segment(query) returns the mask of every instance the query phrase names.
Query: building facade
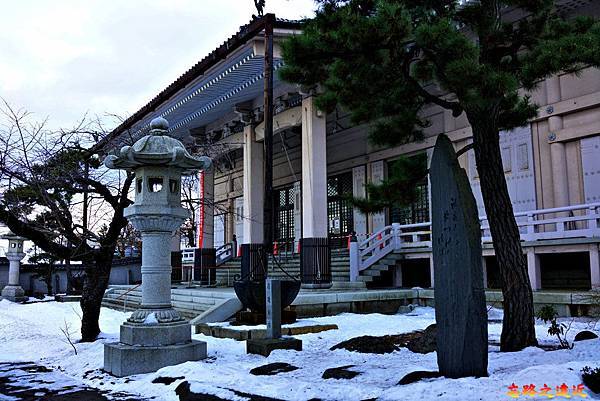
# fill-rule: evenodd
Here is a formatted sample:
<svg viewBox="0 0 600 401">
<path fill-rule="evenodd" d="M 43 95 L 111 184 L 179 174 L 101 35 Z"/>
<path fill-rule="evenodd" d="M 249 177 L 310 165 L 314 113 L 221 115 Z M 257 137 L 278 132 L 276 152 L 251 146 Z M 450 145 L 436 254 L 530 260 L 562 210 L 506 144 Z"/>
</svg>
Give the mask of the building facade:
<svg viewBox="0 0 600 401">
<path fill-rule="evenodd" d="M 273 174 L 275 226 L 273 231 L 278 253 L 302 253 L 301 239 L 327 237 L 330 249 L 348 250 L 350 234 L 355 233 L 358 241 L 351 260 L 351 279 L 365 282 L 370 286 L 433 287 L 431 247 L 429 189 L 427 179 L 419 185 L 417 201 L 410 207 L 365 215 L 351 206 L 347 196 L 366 197 L 365 184 L 381 182 L 399 157 L 425 153 L 430 158 L 437 135 L 445 133 L 459 150 L 471 142 L 471 130 L 464 114 L 456 118 L 450 112 L 433 105 L 423 111 L 431 123 L 425 130 L 425 140 L 391 148 L 376 147 L 368 141 L 369 127 L 352 125 L 348 115 L 342 109 L 326 115 L 314 107 L 314 92 L 278 80 L 276 72 L 283 64 L 279 43 L 287 37 L 300 32 L 301 25 L 292 21 L 276 20 L 274 28 L 274 141 Z M 530 279 L 534 289 L 569 289 L 586 290 L 600 286 L 600 70 L 585 67 L 578 76 L 564 73 L 542 82 L 532 96 L 539 109 L 538 116 L 526 126 L 500 135 L 505 175 L 528 263 Z M 146 133 L 152 119 L 160 115 L 170 121 L 170 134 L 183 141 L 194 152 L 211 156 L 215 161 L 215 171 L 203 176 L 203 198 L 210 207 L 203 208 L 204 220 L 213 224 L 203 224 L 203 247 L 220 249 L 231 244 L 259 244 L 263 242 L 264 176 L 263 66 L 265 48 L 259 19 L 241 28 L 239 32 L 201 61 L 115 130 L 109 139 L 118 144 L 123 137 L 138 138 Z M 481 222 L 487 287 L 499 287 L 499 276 L 482 200 L 473 152 L 469 150 L 458 158 L 468 175 L 478 205 Z M 584 1 L 572 7 L 571 12 L 600 15 L 597 4 Z M 402 256 L 390 259 L 387 253 Z"/>
</svg>

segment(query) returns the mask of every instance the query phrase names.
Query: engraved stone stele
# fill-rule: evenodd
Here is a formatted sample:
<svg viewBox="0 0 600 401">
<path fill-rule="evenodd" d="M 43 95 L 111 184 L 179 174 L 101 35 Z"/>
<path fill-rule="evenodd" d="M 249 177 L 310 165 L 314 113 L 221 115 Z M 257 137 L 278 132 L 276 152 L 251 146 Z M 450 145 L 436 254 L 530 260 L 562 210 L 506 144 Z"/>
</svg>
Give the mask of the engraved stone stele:
<svg viewBox="0 0 600 401">
<path fill-rule="evenodd" d="M 104 355 L 104 365 L 106 370 L 117 376 L 124 376 L 155 371 L 163 367 L 206 358 L 206 343 L 191 340 L 191 326 L 171 305 L 171 237 L 188 216 L 188 211 L 181 206 L 181 176 L 212 168 L 211 160 L 206 157 L 195 157 L 189 154 L 181 142 L 167 135 L 169 122 L 160 117 L 152 120 L 150 133 L 140 139 L 132 146 L 124 146 L 117 154 L 107 156 L 103 163 L 110 169 L 121 169 L 135 172 L 135 202 L 124 211 L 124 215 L 142 235 L 142 296 L 141 305 L 120 328 L 120 343 L 105 344 Z"/>
<path fill-rule="evenodd" d="M 29 299 L 25 296 L 23 288 L 20 285 L 20 262 L 25 256 L 23 248 L 25 239 L 10 232 L 0 237 L 9 241 L 8 248 L 6 252 L 6 257 L 9 261 L 9 269 L 8 284 L 2 289 L 1 296 L 4 299 L 14 302 L 23 302 Z"/>
<path fill-rule="evenodd" d="M 432 218 L 432 238 L 434 269 L 434 283 L 435 311 L 437 326 L 437 355 L 439 370 L 444 377 L 454 378 L 473 376 L 487 376 L 488 351 L 487 324 L 487 314 L 484 291 L 480 226 L 476 203 L 464 169 L 460 167 L 452 143 L 445 135 L 438 135 L 430 166 Z"/>
</svg>

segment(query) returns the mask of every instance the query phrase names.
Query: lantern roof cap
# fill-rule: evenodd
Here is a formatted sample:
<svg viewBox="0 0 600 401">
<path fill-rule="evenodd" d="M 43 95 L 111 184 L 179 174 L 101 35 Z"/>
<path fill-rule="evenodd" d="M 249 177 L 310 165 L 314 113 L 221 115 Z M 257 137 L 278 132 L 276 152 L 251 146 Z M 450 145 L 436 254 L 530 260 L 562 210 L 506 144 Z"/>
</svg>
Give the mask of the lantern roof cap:
<svg viewBox="0 0 600 401">
<path fill-rule="evenodd" d="M 26 239 L 26 238 L 19 236 L 15 234 L 11 231 L 9 231 L 9 232 L 1 236 L 0 237 L 2 239 L 11 240 L 15 240 L 20 241 L 18 240 L 25 241 Z"/>
<path fill-rule="evenodd" d="M 160 166 L 180 168 L 183 174 L 192 174 L 196 171 L 201 170 L 209 170 L 212 166 L 212 162 L 210 158 L 203 156 L 192 156 L 186 149 L 182 142 L 168 135 L 169 122 L 161 116 L 152 120 L 150 133 L 137 141 L 131 146 L 124 146 L 118 151 L 116 155 L 110 155 L 105 158 L 104 163 L 109 169 L 115 169 L 134 170 L 141 167 L 150 166 Z"/>
</svg>

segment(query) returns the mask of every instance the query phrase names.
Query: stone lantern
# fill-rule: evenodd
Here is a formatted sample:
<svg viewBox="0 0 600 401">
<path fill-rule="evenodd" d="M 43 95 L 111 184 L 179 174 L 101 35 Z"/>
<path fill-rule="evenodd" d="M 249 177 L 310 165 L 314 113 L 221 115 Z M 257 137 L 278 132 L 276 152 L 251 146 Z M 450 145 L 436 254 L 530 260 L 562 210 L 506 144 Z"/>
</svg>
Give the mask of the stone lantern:
<svg viewBox="0 0 600 401">
<path fill-rule="evenodd" d="M 206 342 L 191 340 L 191 326 L 171 305 L 171 237 L 189 215 L 189 211 L 181 206 L 181 176 L 211 168 L 211 160 L 206 157 L 192 157 L 181 142 L 167 135 L 168 123 L 163 117 L 152 120 L 150 133 L 137 141 L 133 146 L 125 146 L 115 155 L 109 155 L 103 163 L 110 169 L 123 169 L 135 172 L 135 203 L 124 210 L 124 215 L 142 235 L 142 296 L 141 305 L 120 328 L 120 343 L 105 344 L 104 355 L 104 365 L 106 370 L 117 376 L 124 376 L 155 371 L 163 367 L 206 358 Z"/>
<path fill-rule="evenodd" d="M 8 285 L 4 287 L 1 293 L 2 298 L 15 302 L 22 302 L 28 299 L 24 294 L 24 291 L 20 284 L 19 278 L 20 274 L 20 262 L 25 256 L 23 248 L 25 238 L 20 237 L 10 232 L 7 234 L 0 237 L 9 241 L 9 246 L 6 252 L 6 256 L 9 261 L 9 272 Z"/>
</svg>

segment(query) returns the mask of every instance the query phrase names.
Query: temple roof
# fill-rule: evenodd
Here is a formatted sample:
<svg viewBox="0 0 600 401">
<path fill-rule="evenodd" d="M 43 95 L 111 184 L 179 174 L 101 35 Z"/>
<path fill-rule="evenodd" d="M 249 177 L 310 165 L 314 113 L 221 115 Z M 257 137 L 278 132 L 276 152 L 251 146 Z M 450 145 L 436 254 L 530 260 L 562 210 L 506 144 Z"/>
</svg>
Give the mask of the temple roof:
<svg viewBox="0 0 600 401">
<path fill-rule="evenodd" d="M 181 138 L 186 136 L 191 128 L 201 126 L 214 120 L 224 113 L 231 112 L 236 104 L 256 98 L 263 90 L 263 71 L 264 57 L 255 47 L 247 45 L 262 32 L 266 23 L 272 21 L 275 29 L 296 30 L 301 28 L 302 22 L 274 18 L 274 14 L 267 14 L 262 17 L 253 19 L 249 24 L 242 26 L 238 32 L 182 75 L 143 107 L 127 119 L 98 144 L 96 148 L 103 147 L 109 143 L 114 146 L 121 134 L 128 132 L 128 137 L 138 138 L 149 131 L 150 121 L 156 117 L 166 118 L 171 122 L 170 135 Z M 274 58 L 273 67 L 275 71 L 283 65 L 283 59 Z M 274 81 L 278 80 L 275 73 Z"/>
</svg>

